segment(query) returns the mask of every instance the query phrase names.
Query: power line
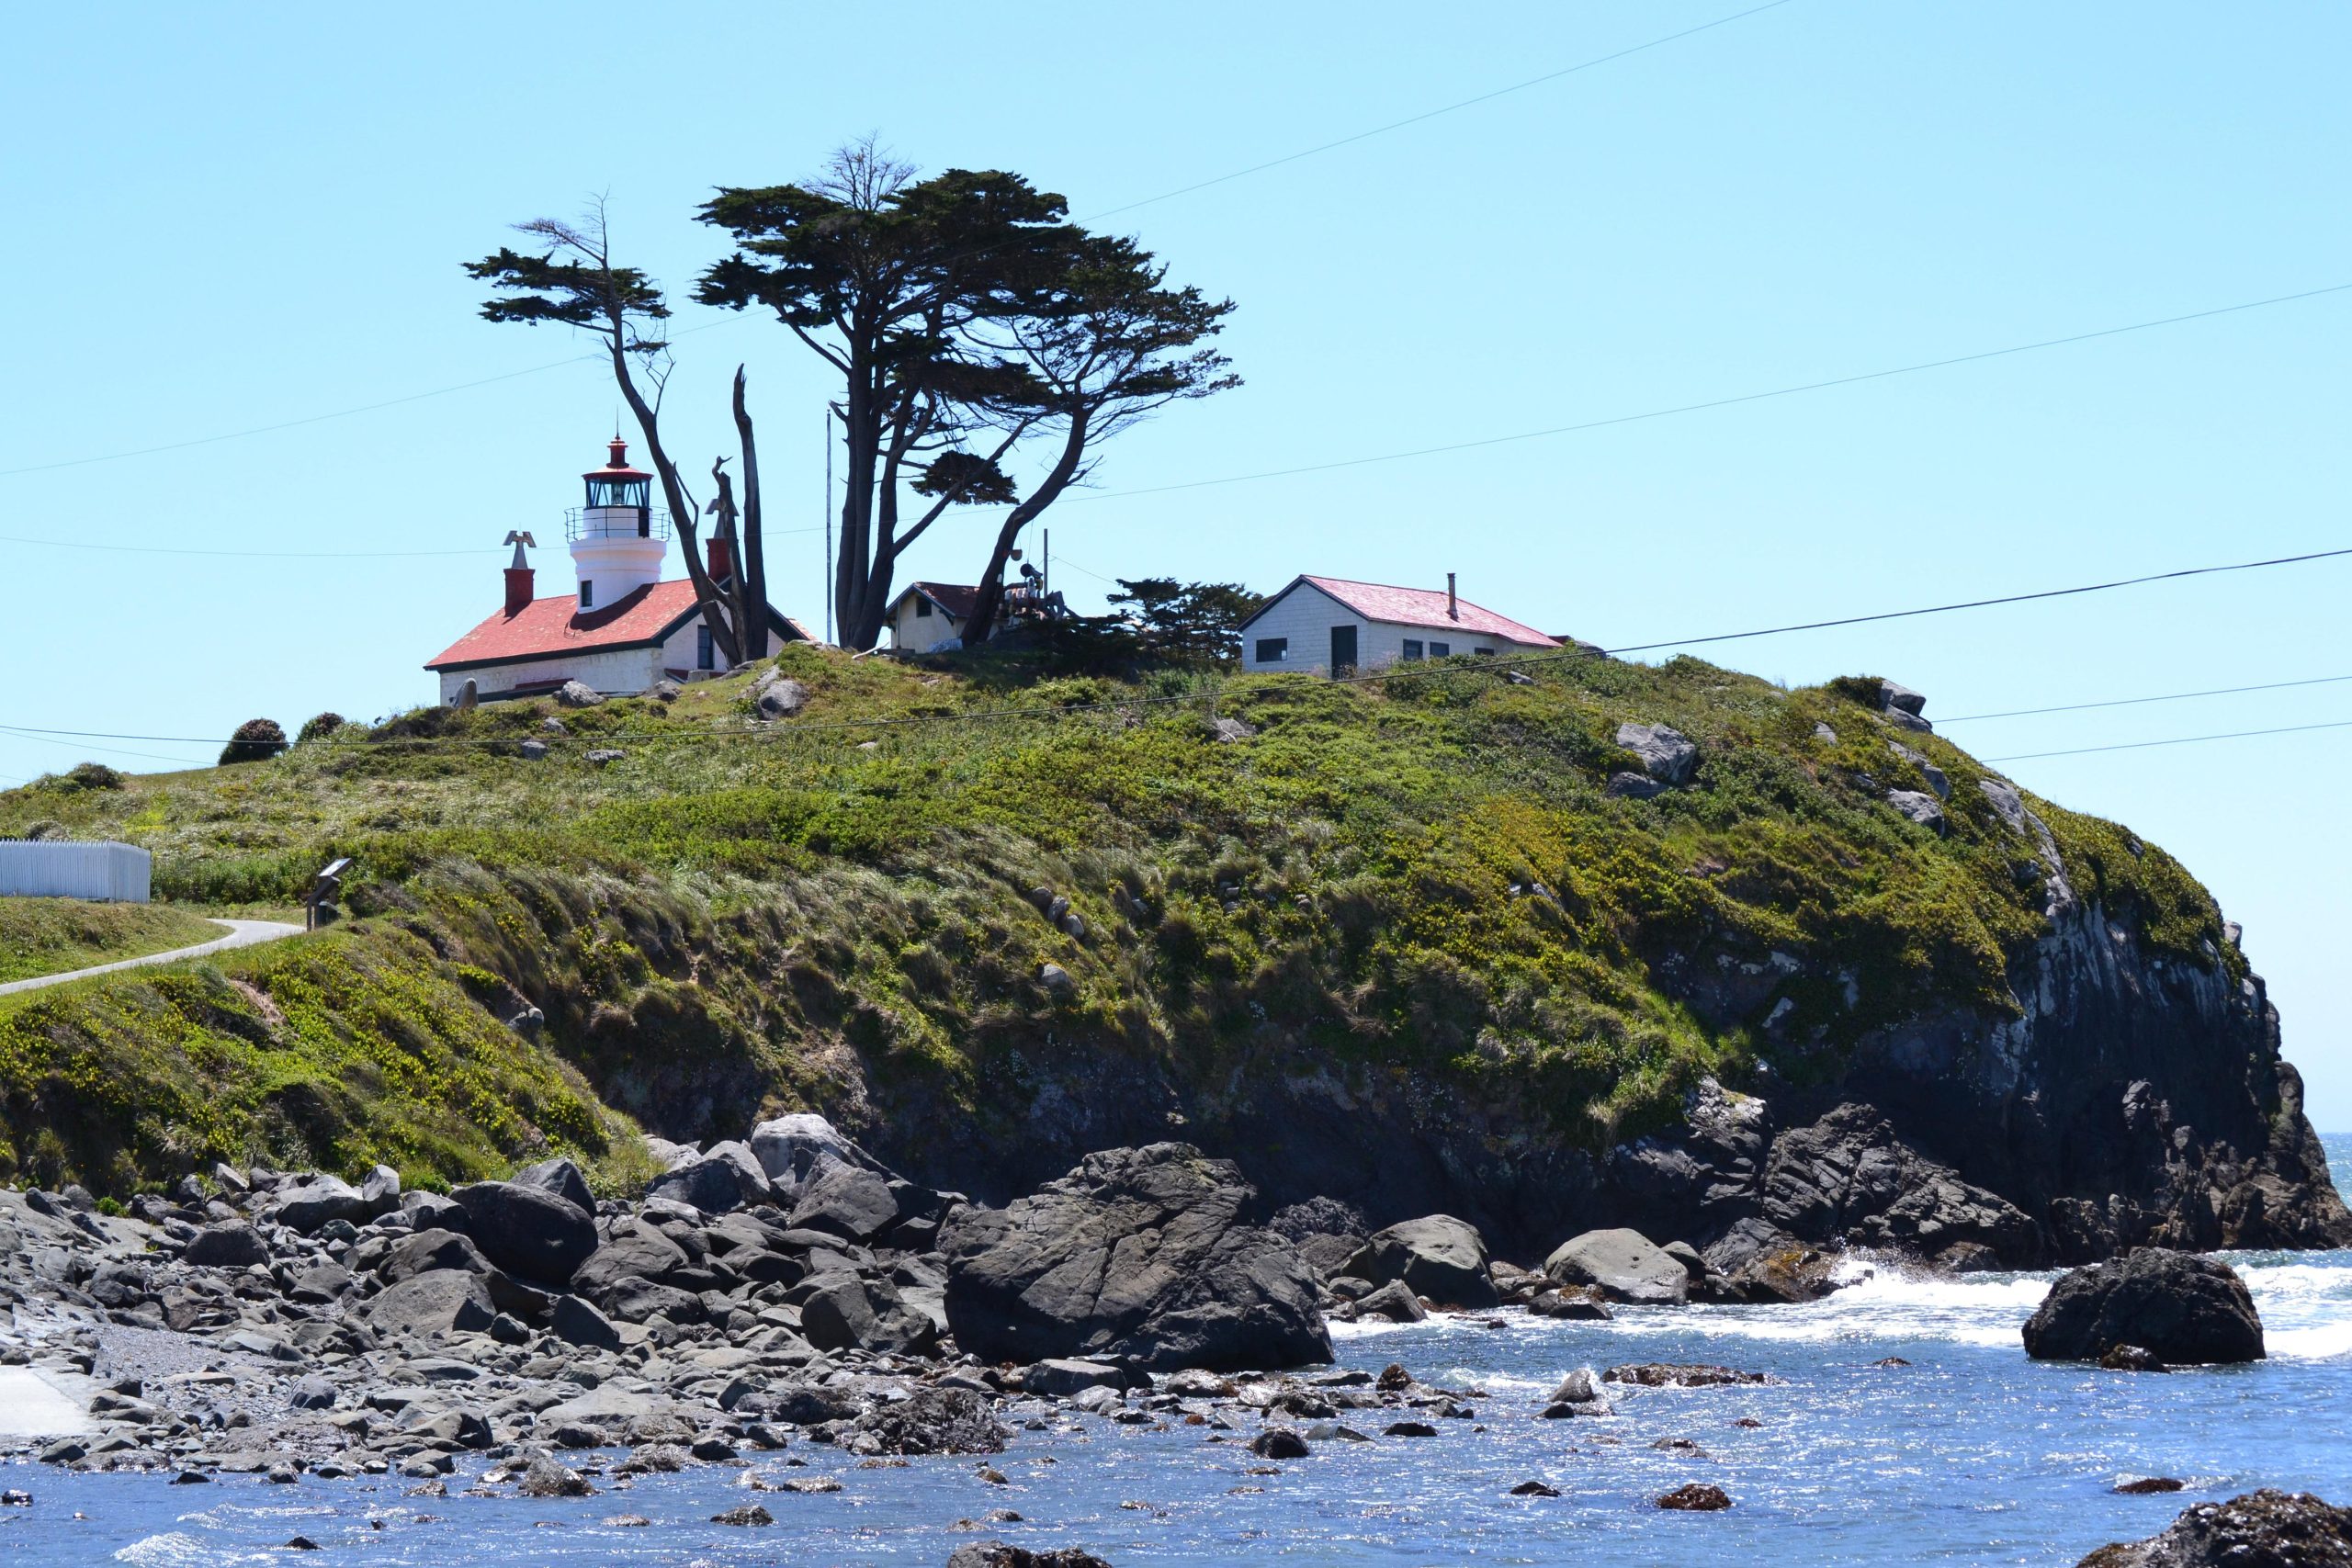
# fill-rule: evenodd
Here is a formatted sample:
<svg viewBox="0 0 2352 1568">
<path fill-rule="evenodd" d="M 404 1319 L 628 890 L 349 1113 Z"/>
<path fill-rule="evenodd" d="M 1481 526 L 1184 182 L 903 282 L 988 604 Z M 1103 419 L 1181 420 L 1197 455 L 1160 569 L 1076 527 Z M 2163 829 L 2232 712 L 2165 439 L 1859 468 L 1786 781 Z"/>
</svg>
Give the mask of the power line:
<svg viewBox="0 0 2352 1568">
<path fill-rule="evenodd" d="M 2352 682 L 2352 675 L 2325 677 L 2140 697 L 1939 718 L 1935 721 L 1940 728 L 1956 724 L 2162 703 L 2229 694 L 2241 694 Z"/>
<path fill-rule="evenodd" d="M 2078 333 L 1779 388 L 1519 433 L 1294 467 L 1132 489 L 1094 492 L 1069 497 L 1074 502 L 1151 495 L 1323 472 L 1453 453 L 1584 432 L 1855 385 L 2038 351 L 2352 291 L 2352 280 L 2306 290 Z"/>
<path fill-rule="evenodd" d="M 2091 593 L 2161 581 L 2307 562 L 2352 556 L 2352 548 L 2341 548 L 2283 558 L 2182 570 L 2080 586 L 1764 628 L 1736 633 L 1717 634 L 1610 649 L 1611 655 L 1645 652 L 1668 648 L 1687 647 L 1934 615 L 1976 608 Z"/>
<path fill-rule="evenodd" d="M 2352 719 L 2314 724 L 2080 748 L 1980 759 L 1987 762 L 2008 762 L 2142 749 L 2145 749 L 2352 728 Z"/>
<path fill-rule="evenodd" d="M 1088 215 L 1088 223 L 1228 182 L 1487 102 L 1733 23 L 1787 4 L 1792 0 L 1770 0 L 1759 6 L 1481 95 L 1323 144 Z M 541 373 L 605 355 L 591 354 L 356 407 L 178 442 L 0 470 L 0 477 L 10 477 L 163 454 L 345 418 Z M 670 334 L 674 338 L 711 329 L 735 318 L 729 317 Z"/>
<path fill-rule="evenodd" d="M 1091 222 L 1258 174 L 1464 109 L 1734 23 L 1788 4 L 1791 0 L 1768 0 L 1768 3 L 1514 84 L 1380 126 L 1090 215 L 1085 221 Z"/>
</svg>

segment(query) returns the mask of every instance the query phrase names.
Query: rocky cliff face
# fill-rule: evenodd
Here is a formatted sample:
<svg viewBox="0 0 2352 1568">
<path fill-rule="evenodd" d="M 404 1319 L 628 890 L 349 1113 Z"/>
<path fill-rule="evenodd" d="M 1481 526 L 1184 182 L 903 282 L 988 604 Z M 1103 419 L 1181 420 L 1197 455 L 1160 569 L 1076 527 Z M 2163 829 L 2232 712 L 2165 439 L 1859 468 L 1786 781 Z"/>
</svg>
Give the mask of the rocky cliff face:
<svg viewBox="0 0 2352 1568">
<path fill-rule="evenodd" d="M 1566 1234 L 1618 1223 L 1700 1245 L 1718 1269 L 1766 1276 L 1808 1249 L 1841 1246 L 1893 1249 L 1959 1268 L 2071 1265 L 2150 1244 L 2193 1249 L 2352 1246 L 2352 1217 L 2334 1189 L 2260 979 L 2217 946 L 2194 962 L 2158 952 L 2136 925 L 2082 896 L 2050 832 L 2013 792 L 1989 780 L 1985 794 L 2034 848 L 2046 929 L 2009 964 L 2014 1010 L 1948 1006 L 1871 1032 L 1829 1072 L 1777 1074 L 1768 1057 L 1737 1089 L 1705 1080 L 1688 1095 L 1681 1123 L 1597 1153 L 1572 1145 L 1515 1100 L 1477 1100 L 1425 1075 L 1349 1064 L 1275 1033 L 1242 1043 L 1212 1080 L 1163 1055 L 1034 1044 L 984 1083 L 979 1121 L 877 1090 L 859 1107 L 878 1146 L 928 1179 L 1001 1200 L 1049 1178 L 1091 1150 L 1180 1136 L 1238 1163 L 1274 1206 L 1329 1195 L 1358 1206 L 1374 1224 L 1438 1211 L 1470 1218 L 1508 1255 L 1538 1257 Z M 1667 962 L 1652 972 L 1690 976 L 1676 997 L 1703 1017 L 1756 1002 L 1736 989 L 1741 965 Z"/>
</svg>

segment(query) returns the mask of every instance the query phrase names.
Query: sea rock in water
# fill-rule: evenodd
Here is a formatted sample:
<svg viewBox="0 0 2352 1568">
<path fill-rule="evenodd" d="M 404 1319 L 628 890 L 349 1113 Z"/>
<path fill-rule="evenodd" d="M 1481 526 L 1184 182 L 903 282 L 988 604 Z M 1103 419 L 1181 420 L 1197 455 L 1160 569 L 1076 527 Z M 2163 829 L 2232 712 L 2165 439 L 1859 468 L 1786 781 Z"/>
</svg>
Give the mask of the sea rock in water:
<svg viewBox="0 0 2352 1568">
<path fill-rule="evenodd" d="M 1545 1259 L 1544 1273 L 1564 1284 L 1589 1286 L 1608 1300 L 1638 1304 L 1682 1304 L 1687 1299 L 1690 1277 L 1683 1263 L 1662 1250 L 1635 1230 L 1618 1228 L 1586 1232 L 1562 1244 Z"/>
<path fill-rule="evenodd" d="M 1285 1237 L 1241 1221 L 1257 1196 L 1230 1161 L 1209 1159 L 1191 1145 L 1168 1143 L 1091 1154 L 1077 1169 L 1002 1210 L 966 1207 L 950 1216 L 938 1239 L 946 1261 L 945 1311 L 959 1347 L 988 1360 L 1034 1361 L 1057 1356 L 1108 1359 L 1151 1370 L 1272 1368 L 1329 1360 L 1331 1349 L 1310 1271 Z"/>
<path fill-rule="evenodd" d="M 1685 1483 L 1656 1499 L 1657 1506 L 1662 1509 L 1684 1511 L 1719 1511 L 1733 1506 L 1732 1499 L 1720 1488 L 1710 1483 Z"/>
<path fill-rule="evenodd" d="M 1392 1280 L 1354 1303 L 1355 1315 L 1358 1321 L 1372 1319 L 1401 1324 L 1425 1321 L 1429 1315 L 1416 1293 L 1400 1280 Z"/>
<path fill-rule="evenodd" d="M 1110 1564 L 1101 1558 L 1073 1547 L 1038 1551 L 1004 1542 L 968 1542 L 956 1548 L 947 1560 L 946 1568 L 1111 1568 Z"/>
<path fill-rule="evenodd" d="M 2352 1568 L 2352 1508 L 2333 1506 L 2315 1495 L 2265 1489 L 2221 1503 L 2194 1505 L 2160 1534 L 2140 1542 L 2109 1544 L 2081 1558 L 2076 1568 Z"/>
<path fill-rule="evenodd" d="M 1003 1452 L 1011 1438 L 1010 1430 L 996 1421 L 987 1402 L 972 1390 L 935 1386 L 919 1389 L 909 1399 L 879 1407 L 855 1423 L 858 1450 L 890 1455 L 978 1454 Z"/>
<path fill-rule="evenodd" d="M 2094 1360 L 2120 1345 L 2135 1346 L 2166 1365 L 2238 1363 L 2265 1358 L 2262 1323 L 2243 1281 L 2228 1265 L 2210 1257 L 2145 1247 L 2120 1258 L 2071 1271 L 2057 1280 L 2022 1329 L 2023 1345 L 2032 1359 Z"/>
<path fill-rule="evenodd" d="M 1399 1280 L 1414 1293 L 1444 1305 L 1482 1310 L 1499 1305 L 1499 1297 L 1490 1277 L 1485 1243 L 1476 1228 L 1450 1215 L 1437 1214 L 1396 1224 L 1374 1234 L 1361 1249 L 1341 1267 L 1340 1273 L 1380 1284 Z"/>
</svg>

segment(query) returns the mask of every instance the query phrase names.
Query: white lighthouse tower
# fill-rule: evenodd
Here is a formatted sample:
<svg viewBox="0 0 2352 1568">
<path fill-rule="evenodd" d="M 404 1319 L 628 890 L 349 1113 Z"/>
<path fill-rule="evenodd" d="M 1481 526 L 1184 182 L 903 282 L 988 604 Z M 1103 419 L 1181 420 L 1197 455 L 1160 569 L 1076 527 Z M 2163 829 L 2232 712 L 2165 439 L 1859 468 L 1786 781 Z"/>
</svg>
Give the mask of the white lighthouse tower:
<svg viewBox="0 0 2352 1568">
<path fill-rule="evenodd" d="M 584 473 L 585 504 L 567 515 L 567 535 L 578 581 L 578 610 L 583 615 L 604 611 L 659 580 L 668 547 L 670 525 L 667 514 L 650 506 L 650 475 L 628 465 L 625 441 L 617 435 L 610 442 L 607 466 Z"/>
</svg>

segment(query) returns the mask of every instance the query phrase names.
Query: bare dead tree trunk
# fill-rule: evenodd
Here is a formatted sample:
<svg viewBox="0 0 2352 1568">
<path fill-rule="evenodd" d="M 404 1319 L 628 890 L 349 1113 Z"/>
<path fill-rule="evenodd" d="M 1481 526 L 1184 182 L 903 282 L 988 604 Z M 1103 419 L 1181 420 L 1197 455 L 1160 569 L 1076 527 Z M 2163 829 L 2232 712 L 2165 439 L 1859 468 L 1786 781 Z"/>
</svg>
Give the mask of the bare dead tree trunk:
<svg viewBox="0 0 2352 1568">
<path fill-rule="evenodd" d="M 742 461 L 743 489 L 738 578 L 741 585 L 737 623 L 741 656 L 744 660 L 764 659 L 769 651 L 768 597 L 764 565 L 760 481 L 752 423 L 747 410 L 744 369 L 740 364 L 733 384 L 732 406 Z"/>
</svg>

